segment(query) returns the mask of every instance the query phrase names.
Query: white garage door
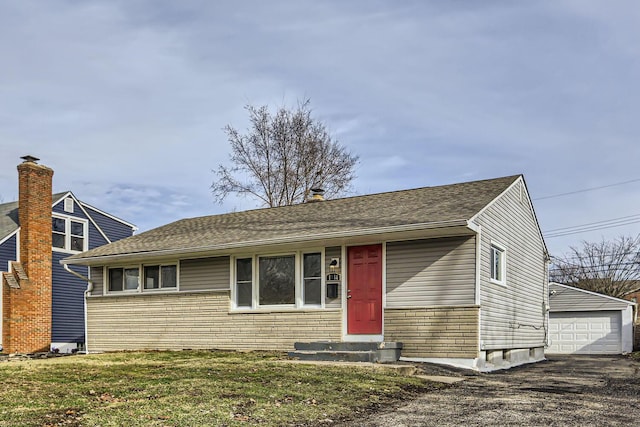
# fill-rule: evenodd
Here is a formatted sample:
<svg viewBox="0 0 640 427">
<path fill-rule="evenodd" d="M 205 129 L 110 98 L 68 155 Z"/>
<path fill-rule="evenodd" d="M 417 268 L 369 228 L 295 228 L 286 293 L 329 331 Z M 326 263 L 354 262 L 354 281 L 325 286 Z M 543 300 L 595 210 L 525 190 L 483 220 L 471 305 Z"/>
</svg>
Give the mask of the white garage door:
<svg viewBox="0 0 640 427">
<path fill-rule="evenodd" d="M 578 312 L 550 313 L 549 320 L 549 335 L 551 343 L 546 352 L 552 354 L 618 354 L 622 353 L 621 340 L 621 311 L 609 311 L 591 312 Z"/>
</svg>

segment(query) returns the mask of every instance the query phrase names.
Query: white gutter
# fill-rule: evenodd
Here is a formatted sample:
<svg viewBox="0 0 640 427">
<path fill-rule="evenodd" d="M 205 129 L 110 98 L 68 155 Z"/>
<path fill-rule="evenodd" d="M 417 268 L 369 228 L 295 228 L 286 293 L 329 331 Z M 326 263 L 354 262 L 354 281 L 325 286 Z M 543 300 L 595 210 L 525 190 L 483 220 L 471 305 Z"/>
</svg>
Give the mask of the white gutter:
<svg viewBox="0 0 640 427">
<path fill-rule="evenodd" d="M 63 264 L 64 269 L 75 276 L 82 280 L 87 282 L 87 288 L 84 292 L 84 322 L 85 344 L 85 353 L 89 355 L 88 340 L 88 330 L 87 323 L 88 319 L 87 300 L 88 295 L 93 291 L 93 281 L 86 277 L 70 269 L 67 264 Z"/>
<path fill-rule="evenodd" d="M 175 249 L 166 249 L 154 251 L 145 251 L 99 256 L 86 257 L 74 259 L 64 259 L 59 262 L 64 265 L 71 264 L 90 265 L 92 261 L 111 261 L 136 257 L 167 257 L 188 254 L 206 253 L 211 251 L 239 249 L 256 246 L 280 244 L 295 243 L 305 241 L 312 241 L 341 238 L 355 238 L 380 234 L 428 230 L 462 226 L 476 232 L 474 224 L 465 219 L 436 222 L 413 224 L 406 224 L 397 226 L 379 227 L 361 230 L 332 232 L 306 236 L 293 236 L 282 238 L 275 238 L 250 241 Z"/>
</svg>

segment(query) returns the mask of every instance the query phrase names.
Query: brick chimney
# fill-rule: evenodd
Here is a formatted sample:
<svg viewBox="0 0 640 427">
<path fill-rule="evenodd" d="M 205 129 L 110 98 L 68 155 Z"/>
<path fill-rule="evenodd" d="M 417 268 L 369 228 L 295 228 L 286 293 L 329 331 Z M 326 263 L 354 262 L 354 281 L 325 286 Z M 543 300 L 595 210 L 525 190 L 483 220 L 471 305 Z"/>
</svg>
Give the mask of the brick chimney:
<svg viewBox="0 0 640 427">
<path fill-rule="evenodd" d="M 38 159 L 31 156 L 25 156 L 22 163 L 18 165 L 19 191 L 18 213 L 20 228 L 19 235 L 20 259 L 11 265 L 11 272 L 5 274 L 2 286 L 3 298 L 3 339 L 4 351 L 10 353 L 31 353 L 49 350 L 51 341 L 52 315 L 52 184 L 53 169 L 37 164 Z"/>
</svg>

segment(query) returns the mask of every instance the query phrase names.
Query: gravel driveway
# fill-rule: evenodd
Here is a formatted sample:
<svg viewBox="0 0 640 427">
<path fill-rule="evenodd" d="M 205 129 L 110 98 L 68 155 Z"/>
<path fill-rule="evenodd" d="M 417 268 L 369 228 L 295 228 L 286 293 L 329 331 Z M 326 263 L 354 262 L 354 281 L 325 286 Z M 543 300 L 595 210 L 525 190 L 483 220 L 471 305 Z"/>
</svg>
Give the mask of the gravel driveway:
<svg viewBox="0 0 640 427">
<path fill-rule="evenodd" d="M 425 374 L 463 376 L 466 380 L 448 388 L 424 394 L 391 410 L 368 415 L 366 419 L 352 420 L 341 425 L 376 426 L 580 426 L 627 426 L 636 424 L 640 419 L 640 363 L 623 356 L 550 356 L 547 361 L 490 374 L 471 374 L 461 371 L 428 365 L 423 366 Z"/>
</svg>

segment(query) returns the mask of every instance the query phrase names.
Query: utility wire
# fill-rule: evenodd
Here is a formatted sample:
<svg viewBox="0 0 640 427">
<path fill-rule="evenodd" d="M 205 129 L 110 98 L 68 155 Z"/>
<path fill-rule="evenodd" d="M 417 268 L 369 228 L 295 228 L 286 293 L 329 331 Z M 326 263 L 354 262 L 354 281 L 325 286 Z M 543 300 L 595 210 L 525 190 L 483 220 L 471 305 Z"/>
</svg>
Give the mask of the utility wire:
<svg viewBox="0 0 640 427">
<path fill-rule="evenodd" d="M 586 192 L 607 188 L 617 186 L 623 185 L 636 182 L 640 182 L 640 178 L 631 180 L 602 186 L 589 188 L 585 189 L 577 190 L 569 192 L 545 196 L 532 199 L 533 200 L 540 200 L 560 197 Z"/>
<path fill-rule="evenodd" d="M 611 228 L 640 222 L 640 214 L 633 215 L 606 220 L 589 223 L 573 226 L 558 228 L 545 231 L 545 237 L 557 237 L 557 236 L 573 234 L 581 232 L 598 230 L 600 229 Z"/>
<path fill-rule="evenodd" d="M 580 229 L 596 229 L 614 226 L 630 224 L 640 221 L 640 214 L 636 214 L 634 215 L 624 216 L 617 218 L 606 219 L 601 221 L 591 222 L 585 223 L 587 224 L 574 225 L 567 227 L 554 228 L 554 229 L 544 231 L 549 235 L 567 233 Z"/>
<path fill-rule="evenodd" d="M 640 218 L 639 219 L 626 221 L 621 222 L 611 223 L 607 225 L 595 226 L 581 228 L 569 231 L 553 233 L 544 235 L 545 238 L 552 238 L 581 233 L 605 229 L 618 227 L 638 223 L 640 223 Z"/>
<path fill-rule="evenodd" d="M 614 263 L 594 264 L 593 265 L 588 262 L 590 260 L 584 260 L 587 261 L 583 263 L 565 262 L 561 260 L 559 262 L 566 265 L 574 267 L 598 268 L 608 267 L 609 268 L 621 266 L 636 266 L 640 267 L 639 263 L 632 261 L 627 261 Z"/>
<path fill-rule="evenodd" d="M 548 230 L 546 230 L 546 233 L 550 233 L 568 230 L 587 226 L 600 225 L 606 225 L 606 223 L 617 222 L 623 220 L 637 219 L 640 220 L 640 214 L 631 215 L 607 220 L 598 221 L 590 223 L 586 223 L 581 225 L 564 227 Z"/>
<path fill-rule="evenodd" d="M 636 256 L 640 256 L 640 250 L 638 251 L 625 252 L 617 253 L 599 253 L 593 256 L 588 255 L 578 256 L 560 256 L 550 255 L 551 260 L 555 259 L 559 261 L 572 260 L 584 261 L 588 261 L 592 259 L 601 259 L 616 258 L 623 259 L 631 255 Z"/>
</svg>

